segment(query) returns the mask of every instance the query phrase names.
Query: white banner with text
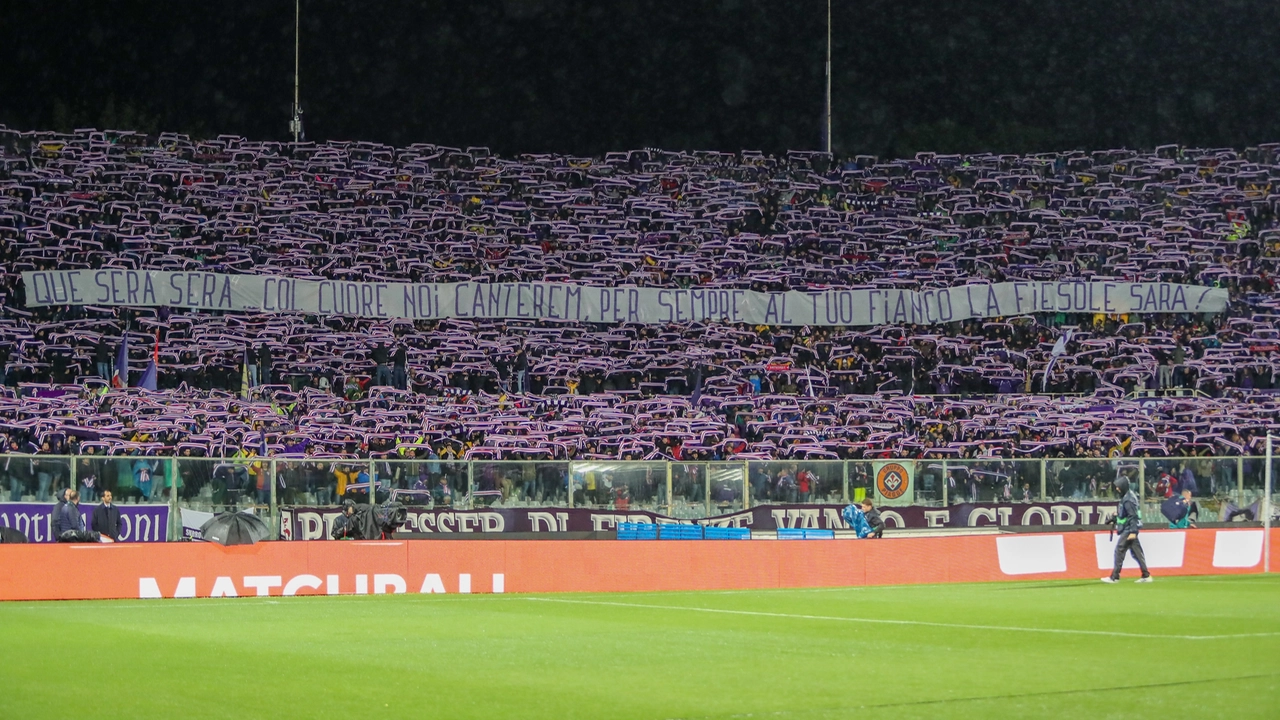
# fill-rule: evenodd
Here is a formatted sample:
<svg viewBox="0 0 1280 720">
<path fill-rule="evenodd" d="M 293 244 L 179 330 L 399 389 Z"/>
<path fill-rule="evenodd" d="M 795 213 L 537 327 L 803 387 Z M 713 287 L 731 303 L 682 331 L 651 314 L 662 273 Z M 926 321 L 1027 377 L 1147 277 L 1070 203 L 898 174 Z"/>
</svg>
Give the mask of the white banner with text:
<svg viewBox="0 0 1280 720">
<path fill-rule="evenodd" d="M 931 324 L 1042 313 L 1213 313 L 1225 310 L 1229 295 L 1225 289 L 1170 283 L 1078 282 L 1006 282 L 914 291 L 895 289 L 815 289 L 806 291 L 760 292 L 727 288 L 680 289 L 590 286 L 562 283 L 474 283 L 424 284 L 296 279 L 282 276 L 115 269 L 22 272 L 27 306 L 76 305 L 170 307 L 209 310 L 416 319 L 458 318 L 552 320 L 599 323 L 664 323 L 713 322 L 782 325 L 859 326 L 908 323 Z"/>
</svg>

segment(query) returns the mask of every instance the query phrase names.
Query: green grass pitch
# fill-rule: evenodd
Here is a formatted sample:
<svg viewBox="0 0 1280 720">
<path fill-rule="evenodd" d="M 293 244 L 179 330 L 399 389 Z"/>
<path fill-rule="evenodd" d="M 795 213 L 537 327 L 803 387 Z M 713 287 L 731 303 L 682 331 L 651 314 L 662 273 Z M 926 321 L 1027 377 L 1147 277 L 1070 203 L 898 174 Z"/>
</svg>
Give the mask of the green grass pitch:
<svg viewBox="0 0 1280 720">
<path fill-rule="evenodd" d="M 380 596 L 267 599 L 0 603 L 0 718 L 768 718 L 1280 718 L 1280 576 L 1157 578 L 1156 583 L 1040 582 L 736 592 L 564 595 Z"/>
</svg>

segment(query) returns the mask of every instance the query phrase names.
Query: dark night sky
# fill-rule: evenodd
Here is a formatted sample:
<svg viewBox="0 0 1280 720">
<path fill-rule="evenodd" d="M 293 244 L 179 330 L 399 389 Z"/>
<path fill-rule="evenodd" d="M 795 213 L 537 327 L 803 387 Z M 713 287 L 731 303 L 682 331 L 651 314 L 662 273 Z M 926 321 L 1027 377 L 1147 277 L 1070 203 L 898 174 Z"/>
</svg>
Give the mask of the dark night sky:
<svg viewBox="0 0 1280 720">
<path fill-rule="evenodd" d="M 303 0 L 302 94 L 308 138 L 487 146 L 504 153 L 551 151 L 584 154 L 639 147 L 784 150 L 819 146 L 826 0 L 477 0 L 470 2 L 347 2 Z M 834 80 L 837 152 L 903 155 L 918 151 L 1018 151 L 1183 144 L 1239 146 L 1280 139 L 1280 3 L 1237 0 L 1088 0 L 1021 2 L 836 0 Z M 293 2 L 289 0 L 26 2 L 0 0 L 0 121 L 21 130 L 97 126 L 285 140 L 292 92 Z"/>
</svg>

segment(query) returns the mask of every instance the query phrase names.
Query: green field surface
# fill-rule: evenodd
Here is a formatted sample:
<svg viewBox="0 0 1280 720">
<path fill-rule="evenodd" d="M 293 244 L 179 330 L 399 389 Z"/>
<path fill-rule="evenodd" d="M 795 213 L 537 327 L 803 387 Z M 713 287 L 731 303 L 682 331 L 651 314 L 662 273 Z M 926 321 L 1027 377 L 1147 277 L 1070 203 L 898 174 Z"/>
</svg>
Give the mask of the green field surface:
<svg viewBox="0 0 1280 720">
<path fill-rule="evenodd" d="M 1161 578 L 1148 585 L 1071 581 L 734 592 L 585 595 L 423 595 L 185 600 L 0 603 L 0 718 L 783 718 L 1280 718 L 1280 576 Z"/>
</svg>

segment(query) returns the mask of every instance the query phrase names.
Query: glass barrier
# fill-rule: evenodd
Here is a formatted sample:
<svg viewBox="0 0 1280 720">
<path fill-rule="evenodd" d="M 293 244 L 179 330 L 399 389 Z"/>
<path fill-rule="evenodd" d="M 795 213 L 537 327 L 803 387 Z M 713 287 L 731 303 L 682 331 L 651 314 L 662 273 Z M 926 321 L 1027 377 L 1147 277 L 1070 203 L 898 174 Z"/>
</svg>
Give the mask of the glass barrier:
<svg viewBox="0 0 1280 720">
<path fill-rule="evenodd" d="M 875 467 L 870 461 L 847 461 L 846 466 L 846 473 L 848 477 L 848 495 L 850 503 L 859 504 L 865 497 L 875 497 Z"/>
<path fill-rule="evenodd" d="M 472 461 L 471 466 L 471 479 L 474 484 L 471 490 L 471 501 L 473 507 L 528 507 L 554 504 L 557 498 L 565 499 L 564 483 L 570 465 L 567 461 Z"/>
<path fill-rule="evenodd" d="M 1258 504 L 1259 508 L 1256 514 L 1260 521 L 1261 503 L 1265 492 L 1266 482 L 1266 458 L 1244 458 L 1244 469 L 1239 497 L 1235 504 L 1240 508 L 1246 508 Z M 1275 504 L 1276 498 L 1280 496 L 1277 492 L 1276 485 L 1280 480 L 1280 458 L 1273 458 L 1272 465 L 1272 505 L 1273 515 L 1277 512 Z"/>
<path fill-rule="evenodd" d="M 428 460 L 428 470 L 433 476 L 435 480 L 432 490 L 433 505 L 463 508 L 473 507 L 473 467 L 466 462 L 458 460 L 441 461 L 437 473 Z"/>
<path fill-rule="evenodd" d="M 915 467 L 916 504 L 939 507 L 945 504 L 947 476 L 947 465 L 942 458 L 926 458 L 916 462 Z"/>
<path fill-rule="evenodd" d="M 708 497 L 709 515 L 722 515 L 744 510 L 747 502 L 747 482 L 748 472 L 746 463 L 736 462 L 711 462 L 706 464 L 708 480 Z"/>
<path fill-rule="evenodd" d="M 707 464 L 694 462 L 672 462 L 670 466 L 671 490 L 671 499 L 668 505 L 670 515 L 677 518 L 688 519 L 707 517 L 712 514 L 709 509 Z"/>
<path fill-rule="evenodd" d="M 858 477 L 856 486 L 851 475 L 851 483 L 854 497 L 858 497 L 858 488 L 862 488 L 862 496 L 871 498 L 877 507 L 931 504 L 928 500 L 923 499 L 920 487 L 922 470 L 926 471 L 931 479 L 935 478 L 934 473 L 941 473 L 941 467 L 933 467 L 933 462 L 903 459 L 886 459 L 861 462 L 856 471 Z"/>
<path fill-rule="evenodd" d="M 1178 479 L 1178 489 L 1191 489 L 1194 497 L 1212 498 L 1217 497 L 1228 499 L 1234 498 L 1238 491 L 1237 472 L 1237 463 L 1235 458 L 1220 458 L 1204 457 L 1202 458 L 1180 458 L 1167 460 L 1167 466 Z"/>
<path fill-rule="evenodd" d="M 1256 458 L 1259 469 L 1257 477 L 1251 481 L 1251 486 L 1246 487 L 1244 498 L 1249 501 L 1250 506 L 1257 502 L 1259 506 L 1258 520 L 1264 520 L 1260 515 L 1262 508 L 1262 500 L 1265 494 L 1266 485 L 1265 480 L 1266 462 L 1265 458 Z M 1272 527 L 1280 527 L 1280 492 L 1277 488 L 1277 484 L 1280 484 L 1280 457 L 1273 457 L 1271 464 L 1271 495 L 1269 504 Z"/>
<path fill-rule="evenodd" d="M 1014 478 L 1013 489 L 1013 502 L 1045 502 L 1049 500 L 1047 489 L 1047 461 L 1039 459 L 1021 459 L 1013 461 Z"/>
<path fill-rule="evenodd" d="M 465 461 L 392 457 L 369 459 L 164 457 L 129 454 L 88 454 L 79 456 L 25 455 L 0 456 L 0 493 L 8 503 L 52 503 L 57 492 L 73 485 L 80 491 L 82 504 L 99 502 L 104 491 L 111 491 L 117 504 L 168 503 L 172 509 L 169 537 L 175 540 L 219 511 L 252 511 L 278 525 L 279 508 L 331 508 L 349 500 L 359 504 L 392 500 L 416 507 L 575 507 L 608 510 L 643 510 L 682 519 L 694 519 L 736 512 L 759 504 L 843 504 L 871 497 L 881 506 L 919 505 L 929 507 L 975 503 L 1073 502 L 1112 505 L 1118 500 L 1113 484 L 1118 475 L 1127 477 L 1142 500 L 1144 521 L 1157 527 L 1165 524 L 1162 503 L 1185 488 L 1191 490 L 1200 522 L 1237 521 L 1258 518 L 1265 479 L 1264 457 L 972 459 L 709 461 L 599 461 L 487 460 Z"/>
<path fill-rule="evenodd" d="M 1139 478 L 1140 473 L 1139 460 L 1135 458 L 1051 458 L 1045 462 L 1045 501 L 1113 503 L 1119 500 L 1114 488 L 1115 480 L 1122 475 L 1128 478 L 1135 493 L 1142 494 L 1143 488 Z"/>
<path fill-rule="evenodd" d="M 534 498 L 535 504 L 546 506 L 562 506 L 568 503 L 568 486 L 570 474 L 570 466 L 566 463 L 539 462 L 536 467 L 535 477 Z"/>
<path fill-rule="evenodd" d="M 1242 485 L 1245 479 L 1245 463 L 1243 458 L 1196 457 L 1192 458 L 1148 458 L 1144 460 L 1145 485 L 1144 504 L 1144 520 L 1163 525 L 1166 521 L 1160 505 L 1166 500 L 1188 490 L 1195 505 L 1193 516 L 1204 521 L 1214 521 L 1231 512 L 1230 506 L 1244 506 Z M 1266 461 L 1256 461 L 1255 474 L 1259 475 Z M 1255 465 L 1252 461 L 1249 466 L 1252 471 Z"/>
<path fill-rule="evenodd" d="M 1246 506 L 1258 501 L 1262 498 L 1265 486 L 1266 459 L 1262 458 L 1247 457 L 1241 459 L 1241 474 L 1238 493 L 1237 505 Z M 1277 476 L 1273 474 L 1272 481 L 1274 485 Z M 1277 461 L 1273 457 L 1273 463 Z"/>
<path fill-rule="evenodd" d="M 77 457 L 74 462 L 76 481 L 81 497 L 81 502 L 97 502 L 101 499 L 103 492 L 111 491 L 113 503 L 127 503 L 129 499 L 120 489 L 113 462 L 104 454 L 93 453 Z"/>
<path fill-rule="evenodd" d="M 269 509 L 271 497 L 270 463 L 247 459 L 179 457 L 172 465 L 176 474 L 179 508 L 202 513 L 233 512 L 258 508 Z"/>
<path fill-rule="evenodd" d="M 825 460 L 782 460 L 778 461 L 752 461 L 748 463 L 747 475 L 749 479 L 750 501 L 752 505 L 776 503 L 812 503 L 835 504 L 844 502 L 844 462 Z"/>
<path fill-rule="evenodd" d="M 573 506 L 619 510 L 643 510 L 665 514 L 667 499 L 667 479 L 666 464 L 662 462 L 631 462 L 590 461 L 572 463 L 568 471 L 573 485 Z"/>
<path fill-rule="evenodd" d="M 89 501 L 96 502 L 106 490 L 112 492 L 114 503 L 122 504 L 167 503 L 170 499 L 175 478 L 172 458 L 164 457 L 133 455 L 95 455 L 74 457 L 76 484 L 81 493 L 81 502 Z"/>
<path fill-rule="evenodd" d="M 429 507 L 434 504 L 433 487 L 438 486 L 438 476 L 442 474 L 437 461 L 434 474 L 431 460 L 405 459 L 398 457 L 382 459 L 372 461 L 373 477 L 377 484 L 376 498 L 379 502 L 388 500 L 414 507 Z"/>
<path fill-rule="evenodd" d="M 164 458 L 162 465 L 166 474 L 166 482 L 173 490 L 169 503 L 176 512 L 171 512 L 170 539 L 198 537 L 200 528 L 218 512 L 251 512 L 268 521 L 274 532 L 276 523 L 276 507 L 272 503 L 272 463 L 268 460 L 241 458 L 211 458 L 183 455 L 175 458 Z M 116 481 L 125 481 L 123 471 L 130 466 L 118 465 Z M 131 467 L 133 483 L 137 483 L 139 469 L 136 464 Z"/>
<path fill-rule="evenodd" d="M 1091 489 L 1095 474 L 1101 471 L 1101 467 L 1088 464 L 1080 467 L 1060 466 L 1053 469 L 1058 473 L 1050 478 L 1050 461 L 1042 462 L 1038 459 L 964 459 L 947 461 L 941 489 L 948 504 L 973 503 L 1025 503 L 1067 498 L 1062 493 L 1071 493 L 1079 489 Z M 937 460 L 925 461 L 926 466 L 940 465 Z"/>
<path fill-rule="evenodd" d="M 1262 520 L 1262 498 L 1266 491 L 1266 478 L 1267 464 L 1266 457 L 1242 457 L 1239 488 L 1234 498 L 1217 506 L 1217 512 L 1201 512 L 1202 519 L 1208 521 L 1222 521 L 1229 523 L 1243 519 Z M 1271 460 L 1271 514 L 1274 519 L 1277 513 L 1275 502 L 1280 495 L 1276 491 L 1276 485 L 1280 480 L 1280 456 Z"/>
<path fill-rule="evenodd" d="M 32 481 L 34 477 L 31 458 L 26 456 L 5 456 L 0 465 L 0 488 L 5 494 L 6 501 L 13 503 L 36 501 L 36 491 Z"/>
<path fill-rule="evenodd" d="M 19 455 L 6 456 L 0 466 L 4 481 L 2 486 L 10 502 L 37 502 L 42 503 L 53 502 L 58 491 L 65 491 L 71 484 L 71 468 L 70 459 L 66 457 L 47 455 Z"/>
<path fill-rule="evenodd" d="M 330 507 L 339 504 L 346 493 L 346 484 L 351 481 L 353 468 L 331 461 L 300 458 L 296 459 L 281 459 L 276 461 L 277 489 L 277 505 Z M 339 482 L 343 485 L 339 491 Z"/>
</svg>

